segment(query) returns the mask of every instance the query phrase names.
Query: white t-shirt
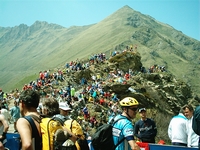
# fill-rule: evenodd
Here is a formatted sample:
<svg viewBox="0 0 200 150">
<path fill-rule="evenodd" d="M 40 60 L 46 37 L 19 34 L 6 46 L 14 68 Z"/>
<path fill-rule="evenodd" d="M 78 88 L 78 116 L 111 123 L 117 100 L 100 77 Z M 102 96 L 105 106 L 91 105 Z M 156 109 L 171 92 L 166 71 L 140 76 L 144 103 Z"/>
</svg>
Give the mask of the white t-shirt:
<svg viewBox="0 0 200 150">
<path fill-rule="evenodd" d="M 199 140 L 199 136 L 193 131 L 192 127 L 192 123 L 193 115 L 192 118 L 188 119 L 187 121 L 187 125 L 188 139 L 188 144 L 187 142 L 188 146 L 189 147 L 198 147 Z"/>
<path fill-rule="evenodd" d="M 10 119 L 10 115 L 8 110 L 3 108 L 1 110 L 1 114 L 3 114 L 6 120 L 9 121 Z"/>
</svg>

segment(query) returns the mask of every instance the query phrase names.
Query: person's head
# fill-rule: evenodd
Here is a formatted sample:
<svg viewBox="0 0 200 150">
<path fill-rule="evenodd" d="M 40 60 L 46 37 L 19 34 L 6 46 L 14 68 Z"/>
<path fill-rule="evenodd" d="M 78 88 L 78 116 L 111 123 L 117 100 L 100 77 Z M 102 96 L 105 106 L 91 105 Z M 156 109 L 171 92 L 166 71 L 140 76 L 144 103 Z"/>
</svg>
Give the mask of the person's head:
<svg viewBox="0 0 200 150">
<path fill-rule="evenodd" d="M 121 105 L 123 112 L 121 112 L 131 119 L 135 118 L 138 108 L 139 103 L 138 102 L 135 98 L 129 97 L 127 97 L 123 99 L 120 101 L 120 107 Z"/>
<path fill-rule="evenodd" d="M 193 115 L 194 110 L 192 106 L 193 105 L 187 104 L 182 107 L 183 111 L 183 115 L 184 114 L 186 118 L 190 119 Z"/>
<path fill-rule="evenodd" d="M 15 99 L 14 104 L 14 106 L 18 106 L 18 103 Z"/>
<path fill-rule="evenodd" d="M 40 100 L 40 96 L 38 92 L 33 90 L 27 89 L 28 90 L 24 90 L 20 95 L 19 100 L 19 105 L 22 116 L 24 116 L 25 115 L 25 111 L 35 111 L 38 106 Z"/>
<path fill-rule="evenodd" d="M 42 114 L 47 116 L 51 117 L 57 114 L 60 114 L 59 105 L 58 101 L 52 97 L 51 98 L 47 98 L 43 99 L 42 104 Z"/>
<path fill-rule="evenodd" d="M 146 119 L 146 109 L 144 108 L 140 108 L 138 111 L 140 116 L 143 120 Z"/>
<path fill-rule="evenodd" d="M 68 105 L 68 104 L 64 102 L 60 102 L 62 103 L 59 103 L 60 114 L 64 116 L 67 116 L 71 110 L 71 109 Z"/>
</svg>

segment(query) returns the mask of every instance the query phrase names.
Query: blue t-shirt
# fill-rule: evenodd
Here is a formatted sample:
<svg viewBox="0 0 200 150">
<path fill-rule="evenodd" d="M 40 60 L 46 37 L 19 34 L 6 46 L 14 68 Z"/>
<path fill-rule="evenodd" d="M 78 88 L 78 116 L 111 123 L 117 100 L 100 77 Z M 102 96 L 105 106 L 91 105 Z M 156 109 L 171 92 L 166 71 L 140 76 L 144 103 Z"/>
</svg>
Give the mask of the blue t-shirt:
<svg viewBox="0 0 200 150">
<path fill-rule="evenodd" d="M 15 119 L 19 119 L 20 117 L 20 108 L 17 106 L 13 106 L 10 110 L 10 112 L 11 116 Z"/>
<path fill-rule="evenodd" d="M 130 120 L 126 117 L 121 115 L 117 115 L 114 119 L 114 120 L 118 120 L 120 118 L 124 118 L 122 119 L 121 119 L 114 124 L 113 129 L 113 138 L 115 145 L 122 139 L 125 137 L 125 141 L 124 139 L 117 147 L 116 150 L 125 150 L 125 147 L 128 147 L 128 150 L 131 150 L 131 148 L 127 141 L 132 140 L 134 140 L 133 131 L 134 133 L 133 126 L 131 120 Z"/>
</svg>

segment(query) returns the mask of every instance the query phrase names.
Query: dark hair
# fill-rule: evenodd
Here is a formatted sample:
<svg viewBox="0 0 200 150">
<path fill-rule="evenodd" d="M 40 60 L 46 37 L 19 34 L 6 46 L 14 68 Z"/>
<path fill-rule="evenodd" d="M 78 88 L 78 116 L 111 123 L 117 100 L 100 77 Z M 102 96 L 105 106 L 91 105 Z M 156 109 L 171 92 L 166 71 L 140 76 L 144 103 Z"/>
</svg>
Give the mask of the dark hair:
<svg viewBox="0 0 200 150">
<path fill-rule="evenodd" d="M 23 101 L 25 103 L 26 107 L 32 107 L 37 108 L 39 104 L 40 98 L 40 94 L 36 91 L 28 89 L 26 90 L 24 90 L 20 95 L 19 100 Z"/>
<path fill-rule="evenodd" d="M 183 106 L 182 108 L 184 111 L 187 107 L 190 111 L 194 111 L 193 107 L 191 106 L 193 105 L 187 104 Z"/>
<path fill-rule="evenodd" d="M 48 112 L 47 116 L 51 116 L 49 117 L 56 115 L 56 114 L 60 114 L 59 104 L 57 100 L 52 97 L 51 98 L 47 98 L 43 99 L 42 104 L 42 106 L 46 109 L 47 109 Z"/>
</svg>

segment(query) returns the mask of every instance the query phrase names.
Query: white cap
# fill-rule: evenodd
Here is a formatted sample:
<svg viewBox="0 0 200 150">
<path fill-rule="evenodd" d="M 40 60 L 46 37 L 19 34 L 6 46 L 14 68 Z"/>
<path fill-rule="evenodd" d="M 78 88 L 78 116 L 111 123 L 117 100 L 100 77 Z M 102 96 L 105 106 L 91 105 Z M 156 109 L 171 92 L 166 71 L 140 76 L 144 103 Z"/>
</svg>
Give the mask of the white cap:
<svg viewBox="0 0 200 150">
<path fill-rule="evenodd" d="M 144 108 L 140 108 L 139 111 L 140 114 L 143 110 L 144 111 L 146 112 L 146 109 Z"/>
<path fill-rule="evenodd" d="M 68 105 L 68 104 L 64 102 L 60 102 L 62 103 L 59 103 L 59 108 L 66 111 L 69 110 L 67 111 L 71 111 L 71 109 Z"/>
</svg>

